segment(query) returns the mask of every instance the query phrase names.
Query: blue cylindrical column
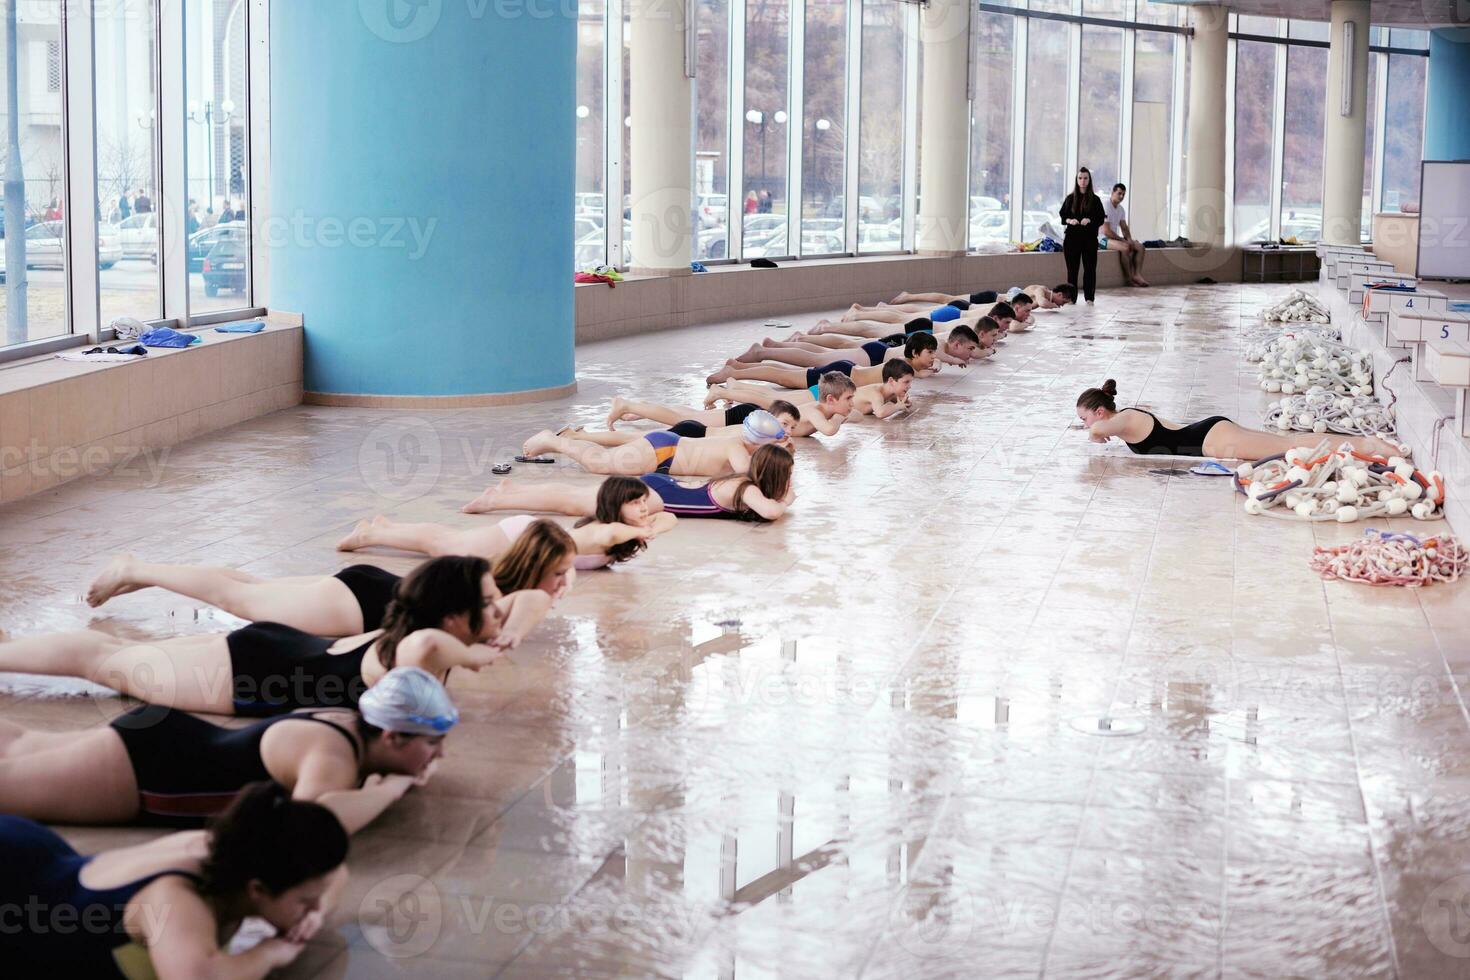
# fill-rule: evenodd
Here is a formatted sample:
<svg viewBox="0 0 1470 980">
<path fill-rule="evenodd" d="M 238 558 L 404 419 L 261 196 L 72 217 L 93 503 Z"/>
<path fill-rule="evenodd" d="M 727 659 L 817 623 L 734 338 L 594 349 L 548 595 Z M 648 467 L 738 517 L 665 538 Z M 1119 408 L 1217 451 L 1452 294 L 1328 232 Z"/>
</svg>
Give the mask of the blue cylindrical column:
<svg viewBox="0 0 1470 980">
<path fill-rule="evenodd" d="M 1434 30 L 1430 36 L 1430 56 L 1428 70 L 1424 143 L 1424 160 L 1470 160 L 1470 101 L 1466 98 L 1470 90 L 1470 28 Z"/>
<path fill-rule="evenodd" d="M 424 399 L 538 392 L 552 398 L 574 385 L 573 225 L 576 17 L 574 0 L 296 0 L 271 4 L 271 219 L 256 235 L 270 248 L 270 306 L 306 317 L 305 389 L 323 400 L 352 403 L 354 395 Z"/>
</svg>

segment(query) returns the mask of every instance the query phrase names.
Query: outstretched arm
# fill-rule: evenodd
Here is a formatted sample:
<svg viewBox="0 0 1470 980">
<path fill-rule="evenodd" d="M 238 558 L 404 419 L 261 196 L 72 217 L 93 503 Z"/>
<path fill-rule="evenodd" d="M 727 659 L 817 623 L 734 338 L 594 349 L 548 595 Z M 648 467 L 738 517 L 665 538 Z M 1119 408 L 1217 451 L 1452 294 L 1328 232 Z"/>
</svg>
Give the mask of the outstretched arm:
<svg viewBox="0 0 1470 980">
<path fill-rule="evenodd" d="M 504 620 L 500 634 L 490 645 L 502 650 L 516 649 L 534 627 L 543 621 L 553 603 L 553 598 L 547 593 L 538 589 L 532 589 L 514 593 L 501 600 L 498 604 L 504 616 Z"/>
</svg>

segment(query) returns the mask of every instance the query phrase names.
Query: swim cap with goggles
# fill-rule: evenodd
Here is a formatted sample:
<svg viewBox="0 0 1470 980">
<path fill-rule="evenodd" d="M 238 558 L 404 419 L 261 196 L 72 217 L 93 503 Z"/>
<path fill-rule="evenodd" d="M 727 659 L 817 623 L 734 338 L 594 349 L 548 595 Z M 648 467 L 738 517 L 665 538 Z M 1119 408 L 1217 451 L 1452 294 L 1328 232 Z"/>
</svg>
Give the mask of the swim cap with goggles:
<svg viewBox="0 0 1470 980">
<path fill-rule="evenodd" d="M 449 731 L 459 720 L 459 714 L 441 682 L 420 667 L 406 666 L 395 668 L 387 673 L 361 697 L 358 707 L 360 714 L 369 724 L 387 731 L 406 734 L 441 735 Z"/>
<path fill-rule="evenodd" d="M 743 435 L 746 441 L 756 444 L 779 443 L 787 437 L 787 432 L 773 414 L 763 410 L 757 410 L 749 414 L 742 423 Z"/>
</svg>

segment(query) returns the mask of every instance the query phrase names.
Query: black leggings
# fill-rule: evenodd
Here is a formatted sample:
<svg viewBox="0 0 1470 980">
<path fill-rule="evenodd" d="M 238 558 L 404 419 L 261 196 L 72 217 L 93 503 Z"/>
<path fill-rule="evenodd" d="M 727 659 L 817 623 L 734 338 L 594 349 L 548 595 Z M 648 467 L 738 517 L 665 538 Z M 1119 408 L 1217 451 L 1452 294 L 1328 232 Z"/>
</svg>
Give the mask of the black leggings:
<svg viewBox="0 0 1470 980">
<path fill-rule="evenodd" d="M 1081 261 L 1084 276 L 1082 286 L 1085 299 L 1089 302 L 1094 301 L 1096 286 L 1096 271 L 1098 256 L 1097 236 L 1089 231 L 1087 234 L 1070 234 L 1065 236 L 1063 247 L 1068 276 L 1068 282 L 1074 286 L 1078 286 L 1078 265 Z"/>
</svg>

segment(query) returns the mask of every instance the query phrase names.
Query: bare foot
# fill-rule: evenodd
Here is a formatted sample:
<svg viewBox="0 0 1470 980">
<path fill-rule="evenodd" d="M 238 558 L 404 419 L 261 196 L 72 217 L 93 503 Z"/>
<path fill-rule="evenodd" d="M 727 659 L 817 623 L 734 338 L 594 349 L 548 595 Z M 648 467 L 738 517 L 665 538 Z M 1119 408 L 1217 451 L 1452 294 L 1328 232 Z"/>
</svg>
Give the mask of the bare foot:
<svg viewBox="0 0 1470 980">
<path fill-rule="evenodd" d="M 89 607 L 99 607 L 115 596 L 136 591 L 143 587 L 131 582 L 131 568 L 135 560 L 132 555 L 126 554 L 114 557 L 103 570 L 94 579 L 88 588 L 85 597 Z"/>
<path fill-rule="evenodd" d="M 893 301 L 894 304 L 903 304 L 909 302 L 910 295 L 906 291 L 900 293 Z"/>
<path fill-rule="evenodd" d="M 462 507 L 462 512 L 470 514 L 485 513 L 494 511 L 498 502 L 509 489 L 511 478 L 506 478 L 494 486 L 488 488 L 473 500 Z"/>
<path fill-rule="evenodd" d="M 542 430 L 525 442 L 523 448 L 523 455 L 530 457 L 535 457 L 550 451 L 556 451 L 557 441 L 556 435 L 549 430 Z"/>
<path fill-rule="evenodd" d="M 372 529 L 386 520 L 382 515 L 378 515 L 370 520 L 363 520 L 358 522 L 351 531 L 335 545 L 337 550 L 350 552 L 369 546 L 369 540 Z"/>
<path fill-rule="evenodd" d="M 626 410 L 626 404 L 624 399 L 620 397 L 613 397 L 605 423 L 607 430 L 613 430 L 617 421 L 622 421 Z"/>
<path fill-rule="evenodd" d="M 707 385 L 712 386 L 722 384 L 731 379 L 732 372 L 729 363 L 724 367 L 708 376 L 706 380 Z"/>
<path fill-rule="evenodd" d="M 728 399 L 725 389 L 719 385 L 711 385 L 708 390 L 704 400 L 704 408 L 707 410 L 712 408 L 717 404 Z"/>
<path fill-rule="evenodd" d="M 828 332 L 832 325 L 830 320 L 826 319 L 820 319 L 808 332 L 809 334 L 818 335 Z M 791 339 L 795 341 L 800 335 L 795 333 Z"/>
<path fill-rule="evenodd" d="M 735 363 L 758 363 L 765 360 L 765 352 L 764 347 L 760 344 L 754 344 L 746 351 L 731 360 Z"/>
<path fill-rule="evenodd" d="M 801 331 L 797 331 L 786 338 L 786 342 L 795 342 L 803 340 L 807 335 Z M 824 323 L 827 321 L 819 321 Z"/>
</svg>

